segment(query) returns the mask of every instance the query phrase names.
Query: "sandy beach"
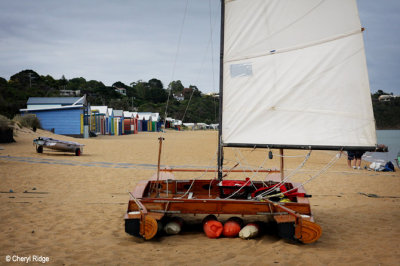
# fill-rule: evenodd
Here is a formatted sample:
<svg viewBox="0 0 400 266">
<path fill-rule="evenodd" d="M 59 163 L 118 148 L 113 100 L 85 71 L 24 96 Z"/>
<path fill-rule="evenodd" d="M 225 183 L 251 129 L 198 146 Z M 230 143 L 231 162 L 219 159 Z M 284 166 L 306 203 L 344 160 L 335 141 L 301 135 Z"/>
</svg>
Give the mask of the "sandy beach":
<svg viewBox="0 0 400 266">
<path fill-rule="evenodd" d="M 76 139 L 39 130 L 35 133 L 27 129 L 17 131 L 16 143 L 1 144 L 0 157 L 0 265 L 8 265 L 16 262 L 6 262 L 7 256 L 12 260 L 23 257 L 47 257 L 50 265 L 252 265 L 400 265 L 400 250 L 397 245 L 400 238 L 400 172 L 375 172 L 364 170 L 354 170 L 347 167 L 347 156 L 343 156 L 330 168 L 305 186 L 308 193 L 314 195 L 310 200 L 316 222 L 324 229 L 321 238 L 313 244 L 296 244 L 279 238 L 273 234 L 266 234 L 251 240 L 221 238 L 209 239 L 201 231 L 187 232 L 173 236 L 164 236 L 148 241 L 139 240 L 125 233 L 123 218 L 129 198 L 128 194 L 139 180 L 149 179 L 156 171 L 159 133 L 145 132 L 136 135 L 114 136 L 100 136 L 89 139 Z M 203 167 L 216 165 L 217 131 L 168 131 L 162 135 L 165 139 L 161 164 L 173 167 Z M 39 135 L 78 142 L 86 145 L 82 156 L 75 156 L 71 153 L 58 153 L 45 150 L 43 154 L 37 154 L 31 141 Z M 243 166 L 263 166 L 267 168 L 279 168 L 278 159 L 266 160 L 267 150 L 244 150 L 226 149 L 227 168 L 240 161 Z M 305 166 L 293 177 L 293 181 L 302 182 L 317 174 L 337 153 L 333 151 L 313 151 Z M 287 175 L 302 163 L 308 151 L 287 151 L 288 158 L 285 165 Z M 174 175 L 178 179 L 199 177 L 202 173 Z M 265 175 L 249 175 L 258 180 L 265 179 Z M 237 174 L 236 178 L 245 178 L 245 174 Z"/>
</svg>

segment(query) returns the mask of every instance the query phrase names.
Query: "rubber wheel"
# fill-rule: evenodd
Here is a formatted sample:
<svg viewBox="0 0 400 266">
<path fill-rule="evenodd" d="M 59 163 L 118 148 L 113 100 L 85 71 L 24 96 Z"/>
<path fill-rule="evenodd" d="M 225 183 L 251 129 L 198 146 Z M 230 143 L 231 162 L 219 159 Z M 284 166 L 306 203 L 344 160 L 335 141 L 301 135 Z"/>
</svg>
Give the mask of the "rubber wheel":
<svg viewBox="0 0 400 266">
<path fill-rule="evenodd" d="M 43 146 L 38 146 L 36 149 L 37 153 L 43 153 Z"/>
<path fill-rule="evenodd" d="M 145 218 L 144 228 L 143 236 L 146 240 L 149 240 L 153 238 L 156 234 L 158 230 L 158 224 L 156 220 L 153 217 L 147 216 Z"/>
<path fill-rule="evenodd" d="M 75 151 L 75 155 L 78 156 L 82 155 L 81 154 L 81 153 L 80 149 L 76 149 Z"/>
<path fill-rule="evenodd" d="M 305 220 L 303 220 L 302 223 L 302 228 L 301 237 L 300 241 L 305 244 L 312 243 L 318 240 L 322 234 L 322 230 L 320 226 L 318 224 Z"/>
</svg>

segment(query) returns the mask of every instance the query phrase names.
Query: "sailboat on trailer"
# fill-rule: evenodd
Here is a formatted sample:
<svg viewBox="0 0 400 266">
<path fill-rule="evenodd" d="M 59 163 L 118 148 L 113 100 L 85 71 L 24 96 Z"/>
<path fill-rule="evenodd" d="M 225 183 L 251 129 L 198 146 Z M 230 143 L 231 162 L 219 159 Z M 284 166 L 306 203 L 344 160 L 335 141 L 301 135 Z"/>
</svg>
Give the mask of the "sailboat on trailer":
<svg viewBox="0 0 400 266">
<path fill-rule="evenodd" d="M 277 149 L 294 149 L 317 150 L 355 150 L 372 151 L 376 149 L 375 122 L 372 107 L 362 33 L 356 0 L 304 0 L 300 1 L 282 0 L 224 0 L 221 5 L 220 113 L 220 120 L 218 148 L 218 180 L 172 180 L 159 180 L 160 167 L 156 179 L 139 183 L 131 194 L 125 218 L 125 231 L 132 235 L 149 239 L 155 236 L 163 217 L 190 214 L 195 215 L 206 214 L 250 215 L 262 218 L 272 217 L 277 224 L 281 235 L 305 243 L 312 243 L 321 236 L 322 230 L 314 221 L 307 196 L 302 186 L 286 180 L 283 175 L 283 160 L 281 167 L 281 180 L 254 181 L 250 180 L 227 180 L 224 176 L 227 170 L 223 168 L 223 152 L 226 147 L 243 147 Z M 289 202 L 276 201 L 273 196 L 277 189 Z M 160 137 L 160 153 L 162 141 Z"/>
</svg>

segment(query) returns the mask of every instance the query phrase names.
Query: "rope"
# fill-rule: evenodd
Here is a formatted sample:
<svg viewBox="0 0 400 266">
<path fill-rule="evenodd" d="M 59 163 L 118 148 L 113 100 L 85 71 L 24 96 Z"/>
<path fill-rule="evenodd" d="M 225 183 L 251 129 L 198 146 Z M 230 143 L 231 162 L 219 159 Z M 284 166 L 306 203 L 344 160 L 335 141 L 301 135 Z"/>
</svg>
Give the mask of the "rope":
<svg viewBox="0 0 400 266">
<path fill-rule="evenodd" d="M 171 76 L 171 80 L 175 79 L 174 78 L 178 56 L 180 49 L 181 42 L 183 30 L 186 18 L 187 13 L 188 1 L 189 0 L 186 0 L 186 2 L 184 14 L 182 22 L 178 39 L 178 43 L 177 48 L 175 55 L 172 71 Z M 168 109 L 170 97 L 172 90 L 172 89 L 169 85 L 170 89 L 168 95 L 165 112 L 164 119 L 164 130 L 166 127 L 167 111 Z"/>
<path fill-rule="evenodd" d="M 237 190 L 229 196 L 225 198 L 224 199 L 224 200 L 229 199 L 235 195 L 241 190 L 249 183 L 247 182 L 251 182 L 251 183 L 255 189 L 256 188 L 252 181 L 252 180 L 256 174 L 257 175 L 259 170 L 263 168 L 264 167 L 262 167 L 268 158 L 268 156 L 266 156 L 264 160 L 261 164 L 257 169 L 256 171 L 252 171 L 253 173 L 252 177 L 248 178 L 250 179 L 245 183 Z M 244 158 L 240 151 L 239 149 L 239 151 L 240 155 Z M 252 170 L 251 167 L 250 170 Z"/>
<path fill-rule="evenodd" d="M 281 185 L 288 180 L 292 176 L 300 169 L 304 166 L 306 162 L 309 158 L 311 153 L 311 149 L 308 154 L 306 156 L 303 162 L 289 175 L 283 180 L 279 183 L 275 185 L 270 189 L 264 192 L 257 197 L 264 197 L 270 193 L 275 190 L 275 188 Z M 241 186 L 241 187 L 228 197 L 227 197 L 223 199 L 228 199 L 232 197 L 238 193 L 241 189 L 246 186 L 249 181 L 255 176 L 262 167 L 262 166 L 268 158 L 268 156 L 267 156 L 262 163 L 259 168 L 258 167 L 256 171 L 253 171 L 253 176 L 249 179 L 250 180 Z M 252 182 L 253 186 L 255 185 Z M 265 184 L 264 181 L 263 184 Z"/>
<path fill-rule="evenodd" d="M 275 185 L 271 188 L 269 190 L 265 191 L 259 195 L 259 196 L 263 197 L 269 194 L 273 191 L 278 187 L 285 183 L 286 182 L 295 174 L 303 167 L 310 157 L 311 153 L 311 149 L 308 154 L 306 156 L 302 163 L 294 170 L 288 175 L 280 182 Z"/>
<path fill-rule="evenodd" d="M 204 55 L 201 65 L 200 69 L 203 69 L 204 65 L 205 65 L 206 57 L 209 47 L 211 47 L 211 57 L 212 77 L 212 91 L 215 91 L 214 85 L 215 77 L 214 68 L 213 41 L 212 35 L 213 35 L 212 15 L 211 8 L 211 0 L 209 2 L 209 16 L 210 24 L 209 22 L 210 28 L 210 36 Z M 185 111 L 182 118 L 182 124 L 183 122 L 187 112 L 194 93 L 194 90 L 192 90 L 189 100 L 185 109 Z M 199 80 L 199 79 L 201 72 L 198 72 L 197 78 L 194 80 Z M 216 110 L 215 109 L 215 114 L 214 120 L 216 120 Z M 215 108 L 216 108 L 215 97 L 214 100 L 214 104 Z"/>
<path fill-rule="evenodd" d="M 332 158 L 330 162 L 329 161 L 325 167 L 324 167 L 317 173 L 313 176 L 312 175 L 309 179 L 295 187 L 285 192 L 286 193 L 290 192 L 299 188 L 305 185 L 313 180 L 317 177 L 326 172 L 332 165 L 336 163 L 336 162 L 340 157 L 340 153 L 338 153 Z M 260 198 L 269 198 L 283 195 L 283 193 L 277 193 L 277 194 L 265 196 Z"/>
<path fill-rule="evenodd" d="M 198 177 L 193 179 L 191 184 L 185 193 L 181 196 L 179 197 L 174 198 L 176 199 L 180 199 L 186 196 L 190 191 L 193 185 L 196 180 L 201 178 L 206 174 L 208 173 L 208 167 L 203 173 L 203 174 Z M 217 155 L 217 150 L 214 154 L 213 158 L 209 161 L 211 162 L 215 160 Z M 210 196 L 210 191 L 209 194 Z"/>
</svg>

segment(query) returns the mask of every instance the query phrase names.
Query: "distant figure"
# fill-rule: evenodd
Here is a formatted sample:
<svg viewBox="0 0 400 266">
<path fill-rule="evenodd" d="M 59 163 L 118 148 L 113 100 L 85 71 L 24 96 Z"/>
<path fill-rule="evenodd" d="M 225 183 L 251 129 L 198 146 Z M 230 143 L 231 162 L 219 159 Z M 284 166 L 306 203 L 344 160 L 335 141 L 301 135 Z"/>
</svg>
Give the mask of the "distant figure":
<svg viewBox="0 0 400 266">
<path fill-rule="evenodd" d="M 348 155 L 348 165 L 350 168 L 357 169 L 361 170 L 361 159 L 363 155 L 366 152 L 362 151 L 347 151 Z M 352 160 L 353 161 L 354 159 L 354 164 L 353 164 Z"/>
<path fill-rule="evenodd" d="M 347 151 L 348 157 L 347 164 L 348 162 L 348 167 L 351 168 L 352 168 L 352 162 L 355 158 L 355 156 L 354 151 Z"/>
</svg>

